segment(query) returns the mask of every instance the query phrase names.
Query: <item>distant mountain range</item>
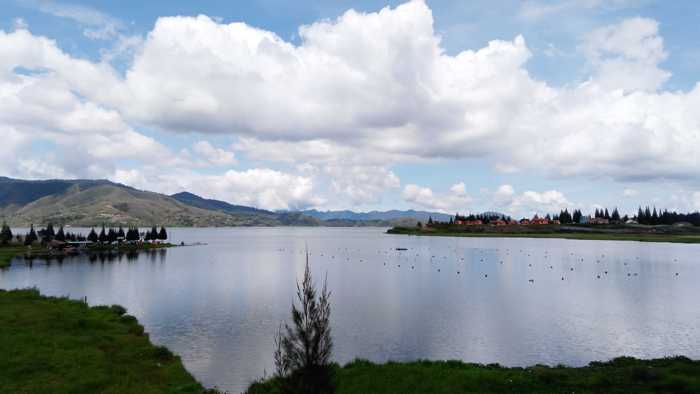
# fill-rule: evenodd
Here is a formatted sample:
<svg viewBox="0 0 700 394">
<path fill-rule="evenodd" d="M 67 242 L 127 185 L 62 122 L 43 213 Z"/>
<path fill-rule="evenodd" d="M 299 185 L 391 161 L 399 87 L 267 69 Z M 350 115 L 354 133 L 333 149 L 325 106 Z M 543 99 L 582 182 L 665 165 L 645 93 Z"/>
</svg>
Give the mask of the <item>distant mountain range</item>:
<svg viewBox="0 0 700 394">
<path fill-rule="evenodd" d="M 405 219 L 409 218 L 418 221 L 427 222 L 429 218 L 441 221 L 449 221 L 451 215 L 441 213 L 424 211 L 406 210 L 374 211 L 366 212 L 356 212 L 348 210 L 328 211 L 306 210 L 300 212 L 306 215 L 325 221 L 330 220 L 379 221 L 391 221 Z"/>
<path fill-rule="evenodd" d="M 426 221 L 431 216 L 436 220 L 449 220 L 449 216 L 444 214 L 410 210 L 406 211 L 369 212 L 335 211 L 321 212 L 314 210 L 298 212 L 274 212 L 257 208 L 231 204 L 223 201 L 203 198 L 188 192 L 181 192 L 170 196 L 142 190 L 105 180 L 24 180 L 0 177 L 0 218 L 12 226 L 42 225 L 49 222 L 59 225 L 88 226 L 111 225 L 126 225 L 149 226 L 154 225 L 177 226 L 376 226 L 413 225 L 417 221 Z"/>
</svg>

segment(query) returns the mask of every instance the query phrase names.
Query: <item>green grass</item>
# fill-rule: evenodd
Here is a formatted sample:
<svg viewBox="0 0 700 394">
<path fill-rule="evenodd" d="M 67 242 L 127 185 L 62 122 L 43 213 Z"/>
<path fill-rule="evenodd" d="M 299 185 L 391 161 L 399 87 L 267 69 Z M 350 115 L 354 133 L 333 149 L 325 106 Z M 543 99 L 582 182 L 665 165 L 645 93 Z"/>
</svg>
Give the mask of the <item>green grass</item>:
<svg viewBox="0 0 700 394">
<path fill-rule="evenodd" d="M 0 268 L 9 267 L 13 258 L 18 255 L 23 253 L 26 249 L 24 247 L 14 246 L 2 246 L 0 249 Z"/>
<path fill-rule="evenodd" d="M 396 234 L 426 236 L 476 237 L 483 238 L 549 238 L 583 240 L 600 240 L 623 241 L 652 242 L 687 243 L 700 243 L 700 235 L 696 234 L 671 234 L 619 233 L 592 233 L 560 232 L 541 232 L 537 233 L 533 232 L 512 233 L 504 232 L 468 232 L 444 230 L 423 230 L 412 228 L 396 227 L 388 230 L 388 234 Z"/>
<path fill-rule="evenodd" d="M 379 393 L 383 394 L 418 393 L 609 393 L 700 393 L 700 362 L 681 357 L 643 361 L 629 358 L 620 358 L 604 363 L 595 362 L 580 368 L 535 366 L 527 368 L 506 368 L 495 365 L 485 366 L 454 361 L 436 362 L 424 361 L 405 363 L 374 364 L 360 359 L 343 367 L 335 367 L 335 377 L 337 393 L 342 394 Z M 280 392 L 274 379 L 255 383 L 249 389 L 248 394 L 271 394 Z"/>
<path fill-rule="evenodd" d="M 41 296 L 37 290 L 0 290 L 0 392 L 9 393 L 201 393 L 206 391 L 184 368 L 179 358 L 171 353 L 167 348 L 153 345 L 135 318 L 125 314 L 125 309 L 118 306 L 88 307 L 84 302 Z"/>
</svg>

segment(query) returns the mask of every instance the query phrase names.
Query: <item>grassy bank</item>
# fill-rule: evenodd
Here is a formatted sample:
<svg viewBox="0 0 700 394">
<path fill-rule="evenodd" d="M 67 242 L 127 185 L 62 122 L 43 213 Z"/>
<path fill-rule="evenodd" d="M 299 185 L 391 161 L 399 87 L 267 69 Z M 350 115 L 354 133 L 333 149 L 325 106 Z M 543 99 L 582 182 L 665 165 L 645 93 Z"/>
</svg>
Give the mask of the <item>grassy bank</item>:
<svg viewBox="0 0 700 394">
<path fill-rule="evenodd" d="M 146 243 L 135 245 L 127 244 L 117 245 L 100 245 L 98 244 L 91 246 L 85 250 L 80 252 L 84 254 L 107 252 L 134 252 L 168 248 L 180 246 L 168 243 L 159 243 L 157 244 Z M 5 268 L 10 266 L 11 260 L 15 257 L 29 254 L 29 249 L 25 246 L 21 246 L 13 245 L 11 246 L 0 246 L 0 269 Z M 35 258 L 52 258 L 69 255 L 59 251 L 51 251 L 46 248 L 35 245 L 31 251 L 31 255 Z"/>
<path fill-rule="evenodd" d="M 0 247 L 0 268 L 4 268 L 10 266 L 11 261 L 14 257 L 23 253 L 27 250 L 23 247 L 16 246 L 18 247 L 10 246 L 12 247 Z"/>
<path fill-rule="evenodd" d="M 105 307 L 88 307 L 84 302 L 41 296 L 37 290 L 0 291 L 0 391 L 11 393 L 199 393 L 206 391 L 184 368 L 179 358 L 175 356 L 166 348 L 153 345 L 135 318 L 125 314 L 125 310 L 119 306 Z"/>
<path fill-rule="evenodd" d="M 334 371 L 338 394 L 379 393 L 383 394 L 416 393 L 604 393 L 700 393 L 700 362 L 679 357 L 675 358 L 652 360 L 638 360 L 631 358 L 620 358 L 604 363 L 592 363 L 588 366 L 579 368 L 537 366 L 528 368 L 508 368 L 470 364 L 453 361 L 374 364 L 366 361 L 356 361 Z M 248 394 L 267 394 L 280 393 L 274 379 L 253 384 L 249 389 Z"/>
<path fill-rule="evenodd" d="M 397 234 L 423 236 L 477 237 L 484 238 L 552 238 L 582 240 L 600 240 L 623 241 L 652 242 L 689 243 L 700 243 L 700 234 L 637 233 L 591 232 L 478 232 L 456 231 L 438 229 L 422 229 L 406 227 L 396 227 L 388 230 L 388 234 Z"/>
</svg>

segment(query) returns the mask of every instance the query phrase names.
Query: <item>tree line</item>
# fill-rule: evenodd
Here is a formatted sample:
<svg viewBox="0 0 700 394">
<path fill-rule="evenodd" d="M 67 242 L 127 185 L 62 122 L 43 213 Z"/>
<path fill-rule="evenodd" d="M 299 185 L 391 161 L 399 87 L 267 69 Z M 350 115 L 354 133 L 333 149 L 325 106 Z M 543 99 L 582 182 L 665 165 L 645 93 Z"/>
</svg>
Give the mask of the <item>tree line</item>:
<svg viewBox="0 0 700 394">
<path fill-rule="evenodd" d="M 28 232 L 23 236 L 19 234 L 15 236 L 7 223 L 3 223 L 0 232 L 0 244 L 5 245 L 13 242 L 13 238 L 18 243 L 22 243 L 27 246 L 31 245 L 38 241 L 46 244 L 54 240 L 64 242 L 82 242 L 87 241 L 95 243 L 109 243 L 116 242 L 121 239 L 128 241 L 137 241 L 141 240 L 142 235 L 137 227 L 129 227 L 126 232 L 121 225 L 118 229 L 102 227 L 98 234 L 93 227 L 87 236 L 78 233 L 74 233 L 65 231 L 63 225 L 56 231 L 53 224 L 49 223 L 46 227 L 36 231 L 32 223 Z M 155 225 L 149 230 L 142 234 L 145 241 L 168 240 L 167 230 L 162 225 L 159 231 Z"/>
</svg>

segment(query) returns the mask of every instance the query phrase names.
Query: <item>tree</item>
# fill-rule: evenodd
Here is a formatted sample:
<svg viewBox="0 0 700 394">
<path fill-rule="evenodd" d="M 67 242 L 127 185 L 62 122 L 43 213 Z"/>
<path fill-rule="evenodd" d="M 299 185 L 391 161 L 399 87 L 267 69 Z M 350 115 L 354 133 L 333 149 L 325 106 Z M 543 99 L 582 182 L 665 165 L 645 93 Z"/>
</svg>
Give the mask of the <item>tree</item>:
<svg viewBox="0 0 700 394">
<path fill-rule="evenodd" d="M 148 239 L 152 241 L 156 241 L 158 238 L 158 231 L 156 227 L 154 225 L 148 234 Z"/>
<path fill-rule="evenodd" d="M 612 213 L 611 216 L 611 220 L 615 222 L 619 222 L 621 219 L 618 209 L 617 208 L 614 208 Z"/>
<path fill-rule="evenodd" d="M 52 240 L 55 236 L 55 231 L 52 223 L 48 223 L 48 224 L 45 230 L 44 235 L 46 239 L 46 241 L 48 241 Z"/>
<path fill-rule="evenodd" d="M 165 227 L 162 226 L 158 234 L 158 236 L 157 238 L 162 241 L 164 241 L 168 239 L 168 235 L 166 230 Z"/>
<path fill-rule="evenodd" d="M 88 241 L 94 243 L 98 242 L 99 238 L 94 228 L 92 228 L 87 238 Z"/>
<path fill-rule="evenodd" d="M 285 323 L 283 331 L 281 325 L 275 340 L 276 349 L 274 356 L 276 371 L 276 376 L 281 384 L 281 391 L 285 393 L 330 393 L 334 392 L 331 363 L 332 342 L 330 322 L 330 294 L 325 281 L 320 295 L 317 294 L 310 271 L 307 251 L 306 258 L 306 266 L 301 286 L 297 282 L 297 299 L 299 303 L 298 309 L 296 303 L 292 303 L 292 327 Z"/>
<path fill-rule="evenodd" d="M 13 235 L 11 230 L 9 226 L 4 222 L 3 221 L 2 228 L 0 231 L 0 241 L 2 244 L 6 244 L 12 241 Z"/>
<path fill-rule="evenodd" d="M 140 235 L 138 229 L 139 228 L 129 228 L 126 234 L 126 240 L 129 241 L 137 241 L 140 239 Z"/>
<path fill-rule="evenodd" d="M 55 239 L 58 241 L 64 242 L 66 241 L 66 237 L 65 235 L 63 226 L 61 226 L 55 236 Z"/>
<path fill-rule="evenodd" d="M 107 241 L 111 243 L 115 242 L 117 239 L 117 233 L 114 229 L 110 228 L 108 231 L 107 236 Z"/>
<path fill-rule="evenodd" d="M 579 223 L 581 222 L 582 214 L 580 210 L 574 210 L 574 212 L 572 218 L 573 222 L 575 223 Z"/>
<path fill-rule="evenodd" d="M 104 225 L 103 225 L 99 235 L 99 237 L 98 239 L 100 243 L 104 243 L 108 241 L 108 239 Z"/>
<path fill-rule="evenodd" d="M 126 237 L 122 226 L 120 226 L 117 233 L 117 237 L 123 239 Z"/>
<path fill-rule="evenodd" d="M 35 229 L 34 231 L 33 223 L 30 227 L 30 229 L 29 233 L 25 236 L 25 240 L 24 242 L 26 246 L 29 246 L 36 242 L 38 238 Z"/>
</svg>

